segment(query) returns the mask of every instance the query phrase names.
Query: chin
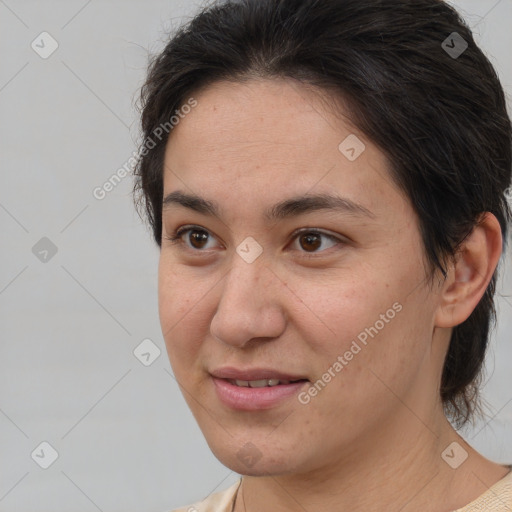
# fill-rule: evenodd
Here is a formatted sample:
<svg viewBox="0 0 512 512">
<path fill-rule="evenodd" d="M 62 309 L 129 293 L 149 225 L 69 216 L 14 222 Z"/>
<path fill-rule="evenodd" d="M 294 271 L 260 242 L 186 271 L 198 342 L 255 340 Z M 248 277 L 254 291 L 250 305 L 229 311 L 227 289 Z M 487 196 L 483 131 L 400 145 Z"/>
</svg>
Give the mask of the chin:
<svg viewBox="0 0 512 512">
<path fill-rule="evenodd" d="M 234 443 L 220 445 L 216 445 L 208 443 L 209 447 L 216 458 L 226 467 L 239 474 L 249 476 L 276 476 L 294 473 L 297 471 L 296 453 L 289 454 L 283 453 L 279 453 L 279 459 L 276 458 L 276 451 L 275 447 L 266 446 L 260 449 L 256 447 L 256 445 L 249 441 L 239 446 Z M 293 461 L 290 455 L 294 456 Z"/>
<path fill-rule="evenodd" d="M 222 458 L 217 457 L 222 464 L 231 470 L 241 475 L 258 477 L 271 476 L 279 476 L 294 473 L 294 468 L 286 464 L 280 464 L 268 462 L 264 462 L 263 458 L 252 466 L 247 465 L 231 455 Z"/>
</svg>

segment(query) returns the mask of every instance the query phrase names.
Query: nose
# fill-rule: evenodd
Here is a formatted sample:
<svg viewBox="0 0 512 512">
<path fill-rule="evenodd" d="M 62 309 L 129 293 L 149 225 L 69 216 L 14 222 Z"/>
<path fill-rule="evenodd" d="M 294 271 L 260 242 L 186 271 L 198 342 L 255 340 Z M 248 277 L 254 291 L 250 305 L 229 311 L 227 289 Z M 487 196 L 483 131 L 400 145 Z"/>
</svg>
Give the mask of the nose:
<svg viewBox="0 0 512 512">
<path fill-rule="evenodd" d="M 286 292 L 286 287 L 276 274 L 261 261 L 256 260 L 252 263 L 248 263 L 235 254 L 234 261 L 221 286 L 221 296 L 210 326 L 210 334 L 219 341 L 232 346 L 240 348 L 257 339 L 270 339 L 279 337 L 283 332 L 286 326 L 286 317 L 281 300 Z"/>
</svg>

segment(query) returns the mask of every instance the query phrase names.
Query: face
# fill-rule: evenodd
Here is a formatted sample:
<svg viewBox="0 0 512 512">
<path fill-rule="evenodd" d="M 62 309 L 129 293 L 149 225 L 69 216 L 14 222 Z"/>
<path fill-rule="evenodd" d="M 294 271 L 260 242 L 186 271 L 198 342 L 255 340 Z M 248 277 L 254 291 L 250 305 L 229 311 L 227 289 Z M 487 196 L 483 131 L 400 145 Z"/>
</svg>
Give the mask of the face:
<svg viewBox="0 0 512 512">
<path fill-rule="evenodd" d="M 434 402 L 444 354 L 431 346 L 436 298 L 425 282 L 424 253 L 416 217 L 406 197 L 392 183 L 385 155 L 355 128 L 316 91 L 288 80 L 265 80 L 236 83 L 219 82 L 194 95 L 197 104 L 172 130 L 165 153 L 163 227 L 159 271 L 159 315 L 171 366 L 188 404 L 212 450 L 222 463 L 241 474 L 254 475 L 311 472 L 377 448 L 382 439 L 407 429 L 411 421 L 410 407 L 416 408 L 419 416 Z M 187 195 L 198 196 L 207 203 L 183 199 Z M 178 229 L 183 228 L 174 242 L 170 240 Z M 328 196 L 339 200 L 325 204 Z"/>
</svg>

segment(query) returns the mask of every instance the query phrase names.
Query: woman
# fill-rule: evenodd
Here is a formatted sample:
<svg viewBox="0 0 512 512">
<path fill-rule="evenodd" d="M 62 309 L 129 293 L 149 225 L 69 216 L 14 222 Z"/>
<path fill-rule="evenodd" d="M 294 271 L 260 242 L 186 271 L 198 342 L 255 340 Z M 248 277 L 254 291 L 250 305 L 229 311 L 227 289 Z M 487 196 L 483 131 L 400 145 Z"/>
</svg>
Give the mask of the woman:
<svg viewBox="0 0 512 512">
<path fill-rule="evenodd" d="M 463 440 L 456 430 L 479 415 L 478 387 L 494 310 L 496 275 L 511 215 L 505 196 L 511 181 L 511 127 L 502 88 L 493 68 L 454 9 L 439 0 L 234 0 L 210 6 L 179 31 L 152 63 L 142 95 L 144 141 L 134 189 L 160 247 L 159 308 L 162 330 L 174 375 L 213 453 L 225 465 L 243 476 L 235 485 L 183 510 L 240 512 L 326 510 L 427 512 L 512 510 L 512 468 L 486 459 Z"/>
</svg>

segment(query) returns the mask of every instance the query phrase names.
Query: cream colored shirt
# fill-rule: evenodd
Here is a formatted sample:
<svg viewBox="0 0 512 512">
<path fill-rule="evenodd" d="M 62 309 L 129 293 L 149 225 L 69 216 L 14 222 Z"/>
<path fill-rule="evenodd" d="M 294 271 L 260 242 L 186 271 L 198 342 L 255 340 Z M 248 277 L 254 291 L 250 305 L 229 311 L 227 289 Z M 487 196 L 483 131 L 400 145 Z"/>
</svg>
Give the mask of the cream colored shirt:
<svg viewBox="0 0 512 512">
<path fill-rule="evenodd" d="M 512 472 L 509 472 L 506 476 L 491 487 L 476 499 L 467 505 L 452 512 L 512 512 Z M 196 503 L 192 505 L 174 510 L 173 512 L 231 512 L 240 482 L 239 480 L 235 484 L 223 491 L 211 495 L 203 501 Z"/>
</svg>

